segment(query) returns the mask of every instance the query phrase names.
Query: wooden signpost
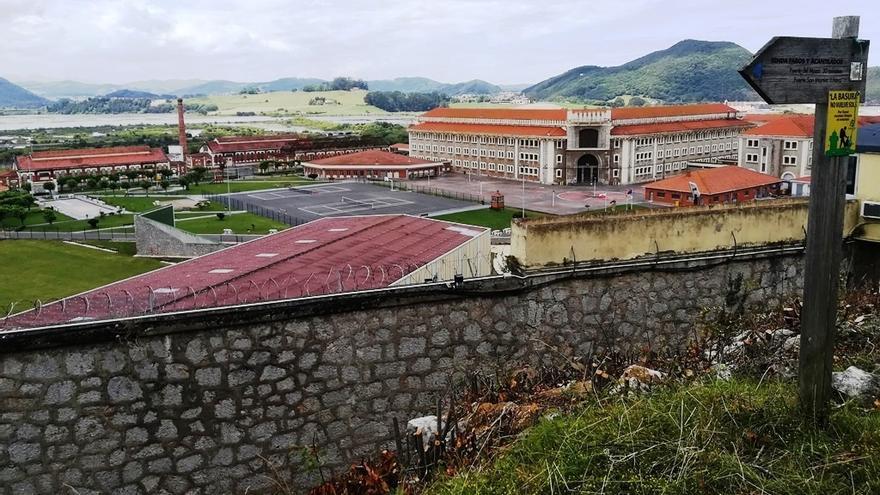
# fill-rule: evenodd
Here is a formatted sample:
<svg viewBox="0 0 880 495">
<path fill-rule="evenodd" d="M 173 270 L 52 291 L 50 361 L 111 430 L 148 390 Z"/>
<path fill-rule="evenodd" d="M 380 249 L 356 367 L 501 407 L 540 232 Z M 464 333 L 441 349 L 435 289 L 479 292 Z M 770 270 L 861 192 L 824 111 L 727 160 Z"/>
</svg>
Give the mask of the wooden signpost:
<svg viewBox="0 0 880 495">
<path fill-rule="evenodd" d="M 836 156 L 831 157 L 826 154 L 828 119 L 829 93 L 841 91 L 858 93 L 856 104 L 864 99 L 869 41 L 858 40 L 859 16 L 834 17 L 831 39 L 780 37 L 774 38 L 757 53 L 751 62 L 740 70 L 740 75 L 769 103 L 816 103 L 814 128 L 810 199 L 805 262 L 805 273 L 799 363 L 799 391 L 802 408 L 821 425 L 827 424 L 831 394 L 831 376 L 837 309 L 845 200 L 845 176 L 848 159 L 841 150 L 835 149 Z M 855 132 L 851 136 L 851 150 L 855 147 Z"/>
</svg>

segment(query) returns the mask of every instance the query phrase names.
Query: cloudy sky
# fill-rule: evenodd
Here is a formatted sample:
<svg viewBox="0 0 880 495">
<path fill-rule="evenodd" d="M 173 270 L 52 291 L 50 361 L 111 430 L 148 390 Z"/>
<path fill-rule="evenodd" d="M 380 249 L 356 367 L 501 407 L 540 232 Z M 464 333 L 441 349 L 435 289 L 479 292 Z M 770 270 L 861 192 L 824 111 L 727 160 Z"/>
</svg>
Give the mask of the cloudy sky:
<svg viewBox="0 0 880 495">
<path fill-rule="evenodd" d="M 341 74 L 373 80 L 401 76 L 423 76 L 447 82 L 478 78 L 497 83 L 536 82 L 581 64 L 616 65 L 687 38 L 734 41 L 754 52 L 773 35 L 828 36 L 833 15 L 861 15 L 861 37 L 880 43 L 880 11 L 875 0 L 820 1 L 816 0 L 615 0 L 31 0 L 0 0 L 0 18 L 4 21 L 0 44 L 0 76 L 15 80 L 71 80 L 119 83 L 151 79 L 229 79 L 239 81 L 263 81 L 283 77 L 333 77 Z M 880 65 L 880 44 L 871 58 L 871 65 Z"/>
</svg>

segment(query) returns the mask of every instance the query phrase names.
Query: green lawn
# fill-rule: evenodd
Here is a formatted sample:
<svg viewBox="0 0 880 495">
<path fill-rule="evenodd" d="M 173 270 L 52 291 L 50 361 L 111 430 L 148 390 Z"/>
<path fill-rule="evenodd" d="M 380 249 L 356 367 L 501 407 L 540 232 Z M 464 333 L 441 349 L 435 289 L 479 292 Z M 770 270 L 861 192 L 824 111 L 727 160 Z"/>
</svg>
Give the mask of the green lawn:
<svg viewBox="0 0 880 495">
<path fill-rule="evenodd" d="M 66 244 L 58 241 L 6 240 L 0 242 L 0 255 L 5 267 L 4 276 L 0 277 L 0 307 L 8 308 L 12 301 L 19 301 L 16 307 L 22 309 L 25 302 L 30 306 L 35 298 L 45 302 L 74 294 L 158 268 L 164 265 L 155 260 L 108 253 L 84 247 Z"/>
<path fill-rule="evenodd" d="M 216 104 L 219 109 L 215 114 L 228 115 L 243 112 L 292 114 L 296 113 L 309 114 L 349 115 L 382 114 L 388 113 L 378 108 L 368 105 L 363 101 L 367 91 L 360 90 L 348 91 L 297 92 L 287 91 L 281 91 L 258 94 L 214 95 L 204 97 L 187 99 L 187 103 L 198 104 Z M 310 101 L 319 96 L 327 99 L 329 103 L 322 105 L 309 105 Z M 340 104 L 331 104 L 328 100 L 333 100 Z"/>
<path fill-rule="evenodd" d="M 88 230 L 92 230 L 92 228 L 87 222 L 87 220 L 69 220 L 71 221 L 56 222 L 51 225 L 46 224 L 30 227 L 26 230 L 35 231 L 60 231 L 64 232 Z M 133 224 L 133 214 L 123 214 L 121 215 L 108 215 L 100 218 L 96 229 L 104 229 L 114 227 L 119 227 Z"/>
<path fill-rule="evenodd" d="M 41 224 L 46 222 L 40 209 L 33 209 L 29 211 L 24 223 L 27 226 L 37 224 Z M 0 222 L 0 228 L 7 229 L 13 229 L 21 226 L 21 221 L 17 218 L 3 218 Z M 56 222 L 67 221 L 73 220 L 72 218 L 56 211 Z"/>
<path fill-rule="evenodd" d="M 219 220 L 215 215 L 208 218 L 179 221 L 176 222 L 176 227 L 182 230 L 197 234 L 221 234 L 224 229 L 229 229 L 238 234 L 266 234 L 271 229 L 281 230 L 288 227 L 286 224 L 280 223 L 267 218 L 249 213 L 227 215 L 223 221 Z"/>
<path fill-rule="evenodd" d="M 442 220 L 472 225 L 488 227 L 494 230 L 499 230 L 510 227 L 512 219 L 515 214 L 520 214 L 523 210 L 509 207 L 502 210 L 495 210 L 488 208 L 455 213 L 433 217 L 438 220 Z M 534 218 L 548 216 L 547 214 L 528 210 L 526 210 L 526 218 Z"/>
<path fill-rule="evenodd" d="M 158 198 L 154 196 L 102 196 L 96 198 L 110 205 L 124 208 L 130 212 L 143 212 L 151 210 L 155 208 L 154 202 L 166 198 Z"/>
<path fill-rule="evenodd" d="M 86 244 L 102 248 L 116 251 L 120 254 L 131 256 L 136 254 L 136 242 L 123 242 L 99 240 L 84 240 L 82 241 L 76 241 L 82 244 Z"/>
</svg>

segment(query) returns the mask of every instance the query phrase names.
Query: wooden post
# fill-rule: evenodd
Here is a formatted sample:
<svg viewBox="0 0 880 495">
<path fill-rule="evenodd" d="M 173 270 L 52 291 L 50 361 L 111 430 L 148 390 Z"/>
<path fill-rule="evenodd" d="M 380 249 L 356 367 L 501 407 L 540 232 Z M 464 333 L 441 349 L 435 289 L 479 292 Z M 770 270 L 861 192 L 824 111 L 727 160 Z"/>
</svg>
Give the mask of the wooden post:
<svg viewBox="0 0 880 495">
<path fill-rule="evenodd" d="M 842 235 L 845 204 L 845 176 L 848 157 L 826 157 L 824 148 L 827 122 L 827 100 L 816 102 L 813 142 L 813 155 L 806 252 L 804 290 L 799 361 L 799 380 L 800 402 L 804 412 L 810 416 L 820 425 L 827 424 L 831 394 L 831 373 L 836 329 L 837 307 L 842 249 Z M 859 17 L 835 17 L 833 25 L 833 38 L 856 38 L 858 34 Z"/>
</svg>

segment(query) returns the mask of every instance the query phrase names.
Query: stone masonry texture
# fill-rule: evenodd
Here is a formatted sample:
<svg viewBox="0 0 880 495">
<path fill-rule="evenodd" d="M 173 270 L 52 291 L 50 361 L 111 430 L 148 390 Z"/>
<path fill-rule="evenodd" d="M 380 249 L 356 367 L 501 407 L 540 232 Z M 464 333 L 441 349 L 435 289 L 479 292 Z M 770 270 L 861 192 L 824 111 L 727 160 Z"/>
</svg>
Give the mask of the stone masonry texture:
<svg viewBox="0 0 880 495">
<path fill-rule="evenodd" d="M 605 349 L 680 348 L 694 335 L 695 322 L 706 308 L 774 304 L 802 289 L 802 257 L 794 255 L 731 262 L 690 271 L 648 271 L 589 277 L 567 277 L 519 290 L 386 305 L 343 306 L 323 314 L 186 330 L 91 342 L 69 341 L 62 345 L 0 353 L 0 494 L 62 493 L 179 494 L 271 493 L 274 478 L 283 478 L 302 488 L 319 479 L 305 447 L 315 444 L 326 473 L 392 444 L 392 417 L 402 421 L 432 412 L 452 382 L 474 371 L 490 371 L 521 363 L 546 364 L 564 354 L 575 356 Z"/>
</svg>

